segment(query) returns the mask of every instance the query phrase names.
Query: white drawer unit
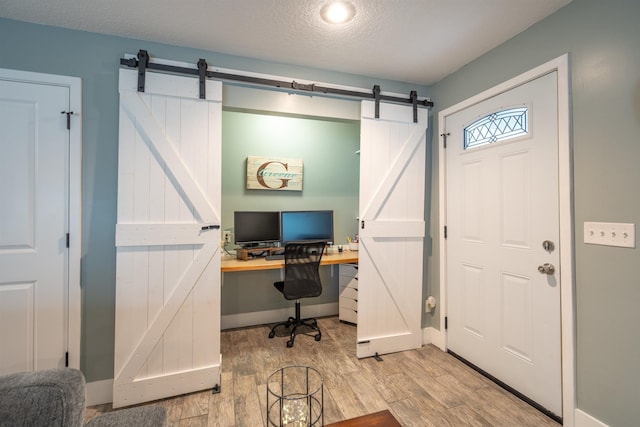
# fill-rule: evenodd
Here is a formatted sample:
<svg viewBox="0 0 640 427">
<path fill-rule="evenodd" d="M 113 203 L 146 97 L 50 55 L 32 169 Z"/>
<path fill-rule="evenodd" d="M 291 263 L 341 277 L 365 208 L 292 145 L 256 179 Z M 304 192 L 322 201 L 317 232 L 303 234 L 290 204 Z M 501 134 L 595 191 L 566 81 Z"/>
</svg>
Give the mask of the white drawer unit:
<svg viewBox="0 0 640 427">
<path fill-rule="evenodd" d="M 349 286 L 340 289 L 340 296 L 346 299 L 350 299 L 356 301 L 358 300 L 358 292 L 357 288 L 356 288 Z M 354 280 L 355 284 L 357 284 L 357 280 Z"/>
<path fill-rule="evenodd" d="M 358 290 L 358 268 L 357 264 L 340 264 L 339 269 L 339 320 L 345 322 L 357 324 L 357 312 Z"/>
</svg>

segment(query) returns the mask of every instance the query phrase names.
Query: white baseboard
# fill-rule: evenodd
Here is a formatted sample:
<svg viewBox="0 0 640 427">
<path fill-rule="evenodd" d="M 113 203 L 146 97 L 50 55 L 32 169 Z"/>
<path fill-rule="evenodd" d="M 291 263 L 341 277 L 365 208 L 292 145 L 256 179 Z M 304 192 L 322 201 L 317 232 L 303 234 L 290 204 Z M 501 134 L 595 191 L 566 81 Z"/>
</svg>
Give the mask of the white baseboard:
<svg viewBox="0 0 640 427">
<path fill-rule="evenodd" d="M 225 315 L 221 316 L 221 330 L 236 328 L 273 323 L 284 321 L 290 316 L 294 316 L 294 308 L 280 309 L 229 315 Z M 318 317 L 338 315 L 339 310 L 339 306 L 336 301 L 335 303 L 331 303 L 312 305 L 307 305 L 302 307 L 303 317 Z"/>
<path fill-rule="evenodd" d="M 609 427 L 608 425 L 600 421 L 588 414 L 584 412 L 579 409 L 575 409 L 575 427 Z"/>
<path fill-rule="evenodd" d="M 422 340 L 423 345 L 432 344 L 439 348 L 440 350 L 445 351 L 445 338 L 443 332 L 432 327 L 428 327 L 423 329 Z"/>
<path fill-rule="evenodd" d="M 92 382 L 88 382 L 86 385 L 86 407 L 108 403 L 111 403 L 113 399 L 113 379 L 107 379 L 109 380 L 104 380 Z"/>
</svg>

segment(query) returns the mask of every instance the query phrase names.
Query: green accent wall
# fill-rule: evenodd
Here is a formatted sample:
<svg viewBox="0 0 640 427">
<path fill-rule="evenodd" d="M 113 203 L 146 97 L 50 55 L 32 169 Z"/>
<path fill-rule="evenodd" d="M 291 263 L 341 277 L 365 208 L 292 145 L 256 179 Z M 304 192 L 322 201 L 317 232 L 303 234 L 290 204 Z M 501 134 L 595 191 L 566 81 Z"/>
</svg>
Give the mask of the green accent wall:
<svg viewBox="0 0 640 427">
<path fill-rule="evenodd" d="M 224 111 L 222 121 L 223 160 L 222 193 L 222 229 L 233 231 L 233 213 L 237 210 L 334 210 L 334 231 L 336 244 L 346 244 L 346 236 L 357 234 L 359 179 L 359 142 L 360 124 L 356 121 L 334 120 L 277 115 L 269 115 L 238 111 Z M 222 315 L 234 314 L 291 307 L 293 303 L 285 300 L 270 284 L 280 279 L 280 270 L 237 272 L 225 274 L 222 292 Z M 246 190 L 246 160 L 248 156 L 299 159 L 303 160 L 303 191 Z M 338 302 L 338 280 L 337 267 L 322 267 L 323 293 L 320 297 L 301 301 L 302 305 Z"/>
</svg>

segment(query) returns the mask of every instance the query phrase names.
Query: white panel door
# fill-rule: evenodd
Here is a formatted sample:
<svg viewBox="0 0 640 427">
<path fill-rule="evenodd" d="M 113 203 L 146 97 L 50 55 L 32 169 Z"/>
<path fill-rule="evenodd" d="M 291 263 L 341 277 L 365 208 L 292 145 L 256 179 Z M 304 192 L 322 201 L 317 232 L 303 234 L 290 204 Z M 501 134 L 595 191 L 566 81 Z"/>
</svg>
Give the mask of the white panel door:
<svg viewBox="0 0 640 427">
<path fill-rule="evenodd" d="M 371 101 L 363 101 L 361 108 L 360 179 L 359 279 L 358 298 L 357 357 L 365 357 L 416 348 L 422 346 L 421 321 L 421 306 L 423 279 L 423 244 L 425 231 L 424 210 L 427 110 L 418 108 L 418 122 L 414 124 L 412 107 L 380 103 L 380 118 L 375 120 L 374 113 L 375 104 Z"/>
<path fill-rule="evenodd" d="M 557 415 L 562 415 L 560 304 L 559 271 L 548 274 L 539 272 L 538 267 L 547 263 L 559 268 L 558 131 L 557 75 L 553 72 L 446 117 L 445 128 L 447 133 L 446 164 L 447 285 L 448 349 L 464 358 Z M 554 247 L 548 250 L 543 247 L 543 241 L 553 242 Z M 472 145 L 476 141 L 488 141 L 465 149 L 465 140 Z M 518 113 L 503 114 L 513 108 L 522 108 Z"/>
<path fill-rule="evenodd" d="M 118 407 L 213 387 L 220 384 L 220 262 L 221 122 L 221 82 L 207 81 L 206 100 L 198 99 L 198 80 L 186 77 L 147 73 L 145 93 L 137 92 L 137 71 L 120 70 L 120 120 L 116 241 L 117 250 L 116 325 L 113 406 Z"/>
<path fill-rule="evenodd" d="M 0 312 L 0 374 L 60 367 L 65 366 L 65 354 L 67 350 L 68 306 L 68 251 L 66 247 L 66 235 L 69 223 L 68 214 L 69 132 L 66 127 L 66 117 L 60 113 L 69 109 L 69 87 L 0 80 Z"/>
</svg>

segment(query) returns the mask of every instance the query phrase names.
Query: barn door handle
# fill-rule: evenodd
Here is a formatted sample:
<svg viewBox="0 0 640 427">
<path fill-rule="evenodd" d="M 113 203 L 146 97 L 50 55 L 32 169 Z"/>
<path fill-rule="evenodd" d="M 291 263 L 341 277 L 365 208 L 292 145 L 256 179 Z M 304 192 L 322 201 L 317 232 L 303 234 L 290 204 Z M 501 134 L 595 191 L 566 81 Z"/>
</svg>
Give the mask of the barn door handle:
<svg viewBox="0 0 640 427">
<path fill-rule="evenodd" d="M 208 225 L 206 226 L 202 226 L 201 229 L 203 231 L 205 231 L 213 229 L 219 229 L 220 227 L 220 225 Z"/>
</svg>

